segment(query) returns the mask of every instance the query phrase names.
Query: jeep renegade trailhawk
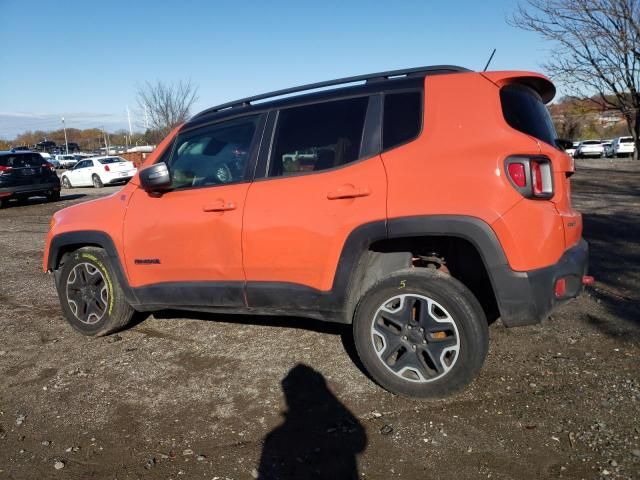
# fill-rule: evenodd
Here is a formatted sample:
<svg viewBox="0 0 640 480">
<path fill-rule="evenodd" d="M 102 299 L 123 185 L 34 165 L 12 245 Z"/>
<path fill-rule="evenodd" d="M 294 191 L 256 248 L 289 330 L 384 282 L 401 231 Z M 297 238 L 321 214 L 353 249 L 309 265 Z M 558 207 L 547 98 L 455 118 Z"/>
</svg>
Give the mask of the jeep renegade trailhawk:
<svg viewBox="0 0 640 480">
<path fill-rule="evenodd" d="M 412 397 L 438 397 L 461 388 L 476 376 L 488 351 L 488 325 L 499 317 L 507 327 L 541 322 L 559 304 L 579 294 L 586 277 L 587 244 L 582 238 L 582 216 L 571 208 L 570 189 L 573 161 L 560 147 L 545 105 L 556 94 L 553 84 L 542 75 L 526 72 L 473 72 L 459 67 L 439 66 L 378 73 L 323 82 L 244 99 L 205 110 L 171 132 L 128 185 L 109 197 L 63 209 L 53 216 L 44 254 L 44 271 L 53 271 L 64 316 L 74 328 L 86 335 L 104 335 L 125 327 L 135 311 L 168 309 L 303 316 L 352 325 L 357 351 L 370 376 L 390 391 Z"/>
</svg>

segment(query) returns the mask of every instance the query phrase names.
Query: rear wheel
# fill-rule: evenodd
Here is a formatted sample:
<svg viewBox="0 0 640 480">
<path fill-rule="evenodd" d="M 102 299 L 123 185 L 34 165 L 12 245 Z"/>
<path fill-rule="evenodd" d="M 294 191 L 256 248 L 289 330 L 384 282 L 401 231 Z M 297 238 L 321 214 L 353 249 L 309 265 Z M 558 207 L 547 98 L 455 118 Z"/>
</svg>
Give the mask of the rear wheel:
<svg viewBox="0 0 640 480">
<path fill-rule="evenodd" d="M 103 187 L 103 183 L 100 178 L 97 174 L 94 174 L 92 177 L 92 181 L 94 188 L 101 188 Z"/>
<path fill-rule="evenodd" d="M 93 247 L 84 247 L 74 252 L 67 257 L 56 276 L 58 294 L 64 316 L 73 328 L 86 335 L 101 336 L 120 330 L 129 323 L 134 313 L 133 309 L 127 302 L 108 255 L 102 249 Z"/>
<path fill-rule="evenodd" d="M 54 192 L 47 194 L 46 197 L 49 202 L 53 202 L 61 200 L 60 199 L 60 192 L 58 191 L 54 191 Z"/>
<path fill-rule="evenodd" d="M 445 396 L 463 388 L 477 375 L 485 359 L 488 348 L 488 325 L 483 310 L 474 296 L 463 284 L 446 274 L 426 269 L 411 269 L 397 272 L 380 281 L 365 293 L 356 310 L 353 327 L 356 347 L 361 360 L 370 374 L 380 385 L 393 393 L 415 398 L 436 398 Z"/>
</svg>

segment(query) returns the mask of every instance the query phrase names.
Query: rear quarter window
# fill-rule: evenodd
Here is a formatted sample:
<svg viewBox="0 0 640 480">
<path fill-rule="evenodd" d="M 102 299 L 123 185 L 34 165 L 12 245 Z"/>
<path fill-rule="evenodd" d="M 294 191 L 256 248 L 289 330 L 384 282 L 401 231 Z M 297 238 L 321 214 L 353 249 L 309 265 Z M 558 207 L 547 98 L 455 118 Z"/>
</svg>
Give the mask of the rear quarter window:
<svg viewBox="0 0 640 480">
<path fill-rule="evenodd" d="M 513 84 L 502 87 L 500 94 L 503 115 L 507 123 L 513 128 L 521 132 L 534 137 L 557 148 L 556 142 L 557 134 L 549 113 L 539 94 L 532 89 L 523 85 Z"/>
<path fill-rule="evenodd" d="M 384 101 L 383 140 L 383 150 L 387 150 L 407 142 L 415 138 L 419 135 L 422 124 L 422 97 L 420 92 L 407 92 L 403 93 L 386 94 Z"/>
</svg>

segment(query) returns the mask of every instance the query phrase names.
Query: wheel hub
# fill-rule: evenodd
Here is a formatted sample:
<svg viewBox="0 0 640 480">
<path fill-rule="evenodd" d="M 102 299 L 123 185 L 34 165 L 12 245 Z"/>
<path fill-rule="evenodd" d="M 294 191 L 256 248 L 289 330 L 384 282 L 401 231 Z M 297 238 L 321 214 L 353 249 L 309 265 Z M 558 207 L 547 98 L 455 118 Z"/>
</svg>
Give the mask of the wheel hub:
<svg viewBox="0 0 640 480">
<path fill-rule="evenodd" d="M 108 291 L 105 279 L 102 273 L 93 265 L 89 263 L 80 263 L 71 270 L 67 278 L 66 287 L 66 295 L 68 304 L 74 316 L 80 321 L 87 324 L 94 324 L 100 321 L 104 316 L 107 310 L 108 300 Z"/>
<path fill-rule="evenodd" d="M 418 294 L 404 294 L 388 299 L 376 311 L 371 330 L 371 339 L 377 355 L 387 369 L 404 380 L 423 383 L 433 381 L 447 374 L 456 362 L 460 346 L 458 330 L 455 321 L 441 305 L 432 299 Z"/>
</svg>

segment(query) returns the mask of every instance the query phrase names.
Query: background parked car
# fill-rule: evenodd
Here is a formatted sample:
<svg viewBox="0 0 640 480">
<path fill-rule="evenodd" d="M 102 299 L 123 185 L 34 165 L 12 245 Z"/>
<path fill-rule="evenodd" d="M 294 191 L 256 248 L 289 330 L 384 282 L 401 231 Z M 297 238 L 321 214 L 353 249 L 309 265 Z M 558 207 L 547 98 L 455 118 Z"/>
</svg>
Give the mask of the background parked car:
<svg viewBox="0 0 640 480">
<path fill-rule="evenodd" d="M 0 208 L 10 199 L 23 199 L 35 196 L 46 196 L 49 201 L 54 201 L 60 199 L 60 182 L 52 164 L 48 163 L 39 153 L 27 151 L 9 152 L 0 152 Z"/>
<path fill-rule="evenodd" d="M 55 169 L 59 169 L 63 167 L 62 166 L 60 162 L 56 159 L 53 157 L 49 156 L 49 158 L 43 157 L 44 160 L 53 165 Z"/>
<path fill-rule="evenodd" d="M 635 151 L 635 145 L 632 137 L 628 136 L 626 137 L 620 137 L 613 139 L 611 147 L 609 156 L 613 157 L 626 156 L 632 156 Z"/>
<path fill-rule="evenodd" d="M 581 142 L 572 142 L 572 146 L 566 149 L 565 150 L 565 151 L 568 155 L 573 157 L 575 154 L 575 152 L 580 143 Z"/>
<path fill-rule="evenodd" d="M 111 184 L 128 181 L 137 173 L 137 169 L 132 162 L 126 160 L 120 157 L 110 156 L 106 157 L 95 157 L 83 160 L 77 163 L 73 169 L 62 174 L 61 181 L 64 188 L 69 188 L 83 186 L 93 186 L 99 188 L 107 184 Z"/>
<path fill-rule="evenodd" d="M 603 144 L 601 140 L 587 140 L 580 142 L 574 154 L 574 158 L 584 158 L 588 157 L 593 158 L 600 158 L 604 156 L 604 148 Z"/>
<path fill-rule="evenodd" d="M 78 161 L 75 156 L 75 155 L 68 154 L 70 155 L 65 155 L 59 154 L 61 155 L 55 155 L 54 159 L 58 160 L 63 168 L 70 168 L 75 166 Z"/>
<path fill-rule="evenodd" d="M 612 156 L 612 140 L 604 140 L 602 144 L 603 146 L 604 151 L 604 155 L 605 157 L 609 157 Z"/>
</svg>

